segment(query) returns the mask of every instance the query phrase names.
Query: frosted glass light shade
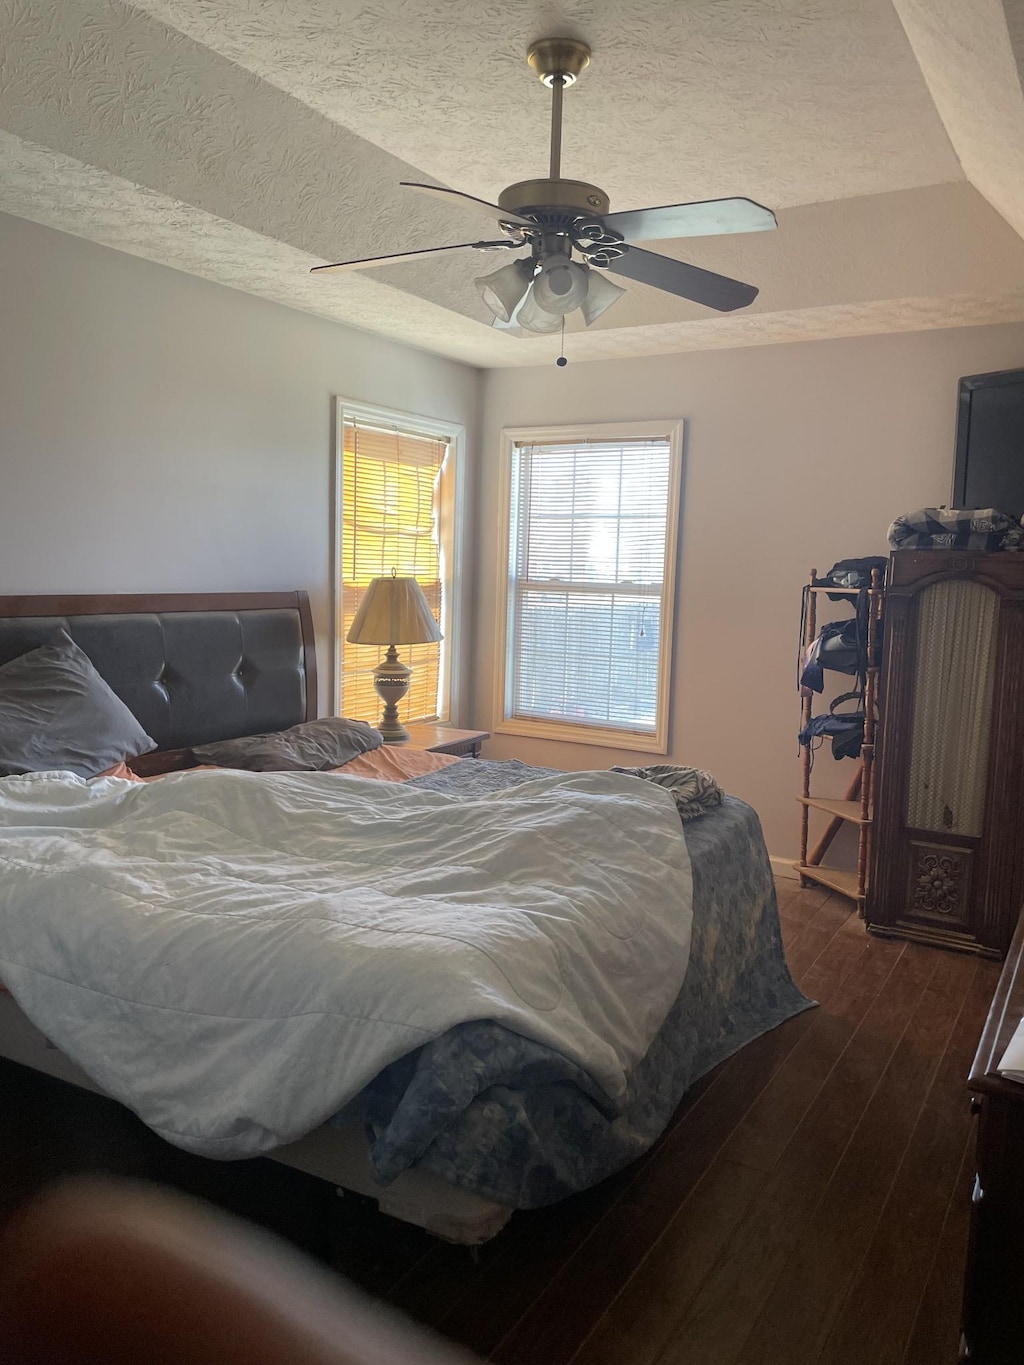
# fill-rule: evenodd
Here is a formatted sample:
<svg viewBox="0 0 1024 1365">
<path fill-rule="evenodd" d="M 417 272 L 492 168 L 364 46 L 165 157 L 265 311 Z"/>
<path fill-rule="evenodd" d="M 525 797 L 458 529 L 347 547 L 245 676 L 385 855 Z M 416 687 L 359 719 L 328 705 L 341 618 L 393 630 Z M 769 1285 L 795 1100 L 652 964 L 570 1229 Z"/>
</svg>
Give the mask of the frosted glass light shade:
<svg viewBox="0 0 1024 1365">
<path fill-rule="evenodd" d="M 386 645 L 440 642 L 442 636 L 421 588 L 414 578 L 393 575 L 373 579 L 368 586 L 346 637 L 350 643 Z"/>
<path fill-rule="evenodd" d="M 595 270 L 587 267 L 587 292 L 580 306 L 586 325 L 590 325 L 625 293 L 625 289 L 615 284 L 600 270 Z"/>
<path fill-rule="evenodd" d="M 537 305 L 547 313 L 562 316 L 580 306 L 587 294 L 588 277 L 583 267 L 559 253 L 544 260 L 533 284 L 532 294 Z"/>
<path fill-rule="evenodd" d="M 474 281 L 484 301 L 496 318 L 503 322 L 508 322 L 529 287 L 534 268 L 532 259 L 517 259 L 489 275 L 478 278 Z"/>
<path fill-rule="evenodd" d="M 536 281 L 514 316 L 515 325 L 531 332 L 543 334 L 556 331 L 561 327 L 564 315 L 560 313 L 551 313 L 539 306 L 536 293 Z"/>
</svg>

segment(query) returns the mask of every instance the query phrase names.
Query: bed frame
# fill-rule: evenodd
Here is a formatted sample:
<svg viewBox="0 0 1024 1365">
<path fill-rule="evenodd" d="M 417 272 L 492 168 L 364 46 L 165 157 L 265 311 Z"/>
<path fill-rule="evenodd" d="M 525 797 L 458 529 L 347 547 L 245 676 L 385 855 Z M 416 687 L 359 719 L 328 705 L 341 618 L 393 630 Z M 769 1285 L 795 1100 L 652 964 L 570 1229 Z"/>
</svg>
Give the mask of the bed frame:
<svg viewBox="0 0 1024 1365">
<path fill-rule="evenodd" d="M 67 631 L 158 744 L 156 752 L 133 761 L 133 768 L 143 776 L 190 767 L 189 746 L 215 740 L 284 729 L 317 716 L 316 652 L 308 595 L 300 592 L 222 594 L 0 596 L 0 664 L 51 641 L 60 630 Z M 452 1241 L 475 1245 L 492 1238 L 508 1220 L 513 1210 L 453 1185 L 430 1171 L 410 1170 L 384 1188 L 373 1181 L 365 1132 L 359 1123 L 324 1126 L 272 1154 L 274 1160 L 376 1200 L 382 1211 Z M 104 1093 L 27 1019 L 9 994 L 0 994 L 0 1056 L 97 1093 Z"/>
</svg>

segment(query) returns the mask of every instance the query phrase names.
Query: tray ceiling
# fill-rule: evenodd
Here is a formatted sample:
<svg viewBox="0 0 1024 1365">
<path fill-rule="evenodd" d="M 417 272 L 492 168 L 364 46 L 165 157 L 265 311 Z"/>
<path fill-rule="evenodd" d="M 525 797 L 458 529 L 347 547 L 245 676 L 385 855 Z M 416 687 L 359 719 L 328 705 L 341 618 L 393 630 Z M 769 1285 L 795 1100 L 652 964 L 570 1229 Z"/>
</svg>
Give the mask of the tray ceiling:
<svg viewBox="0 0 1024 1365">
<path fill-rule="evenodd" d="M 472 281 L 502 262 L 475 252 L 340 276 L 309 277 L 313 263 L 470 239 L 492 230 L 475 212 L 401 190 L 399 179 L 431 179 L 492 199 L 510 182 L 545 172 L 549 97 L 524 64 L 527 43 L 549 31 L 579 35 L 595 49 L 591 66 L 565 100 L 564 173 L 602 185 L 616 209 L 743 193 L 779 210 L 778 233 L 655 244 L 652 248 L 761 285 L 751 309 L 725 317 L 637 284 L 594 327 L 567 335 L 567 353 L 575 360 L 1024 318 L 1024 114 L 1019 59 L 1024 43 L 997 0 L 573 0 L 555 7 L 526 0 L 457 4 L 449 0 L 139 0 L 0 0 L 0 209 L 233 286 L 485 367 L 547 363 L 558 350 L 553 338 L 516 338 L 494 332 Z"/>
</svg>

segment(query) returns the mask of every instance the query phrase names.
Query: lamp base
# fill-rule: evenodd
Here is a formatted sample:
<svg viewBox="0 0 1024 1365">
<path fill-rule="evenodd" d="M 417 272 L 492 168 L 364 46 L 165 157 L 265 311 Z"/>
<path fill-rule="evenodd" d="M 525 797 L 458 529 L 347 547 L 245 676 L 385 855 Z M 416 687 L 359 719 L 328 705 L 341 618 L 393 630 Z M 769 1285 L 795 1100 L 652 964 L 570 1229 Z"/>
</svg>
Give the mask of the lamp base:
<svg viewBox="0 0 1024 1365">
<path fill-rule="evenodd" d="M 386 743 L 398 743 L 408 740 L 409 734 L 398 718 L 398 704 L 408 692 L 412 669 L 398 659 L 395 645 L 390 645 L 384 659 L 374 668 L 374 686 L 378 695 L 385 704 L 383 715 L 376 727 Z"/>
</svg>

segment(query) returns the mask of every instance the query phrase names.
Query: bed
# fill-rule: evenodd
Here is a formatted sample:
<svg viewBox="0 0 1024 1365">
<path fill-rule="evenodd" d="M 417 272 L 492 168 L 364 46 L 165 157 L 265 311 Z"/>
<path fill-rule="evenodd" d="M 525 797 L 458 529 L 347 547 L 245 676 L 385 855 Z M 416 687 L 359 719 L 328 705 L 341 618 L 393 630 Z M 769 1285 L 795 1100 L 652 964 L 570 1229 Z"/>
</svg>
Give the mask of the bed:
<svg viewBox="0 0 1024 1365">
<path fill-rule="evenodd" d="M 756 816 L 744 803 L 727 796 L 720 807 L 685 826 L 693 910 L 689 963 L 681 989 L 645 1054 L 630 1069 L 613 1105 L 580 1062 L 487 1016 L 468 1020 L 393 1059 L 330 1121 L 271 1152 L 273 1159 L 377 1200 L 381 1210 L 457 1242 L 481 1243 L 497 1233 L 515 1209 L 548 1204 L 609 1175 L 651 1145 L 690 1083 L 755 1037 L 812 1004 L 793 985 L 782 954 L 771 872 Z M 132 766 L 145 775 L 171 774 L 174 783 L 204 781 L 187 772 L 192 745 L 285 728 L 317 716 L 315 654 L 308 603 L 302 592 L 242 595 L 0 598 L 0 666 L 66 630 L 157 743 L 157 750 Z M 421 805 L 469 812 L 498 794 L 538 792 L 563 780 L 545 769 L 466 758 L 407 783 Z M 0 996 L 0 1055 L 90 1090 L 103 1088 L 51 1044 L 7 992 Z"/>
</svg>

